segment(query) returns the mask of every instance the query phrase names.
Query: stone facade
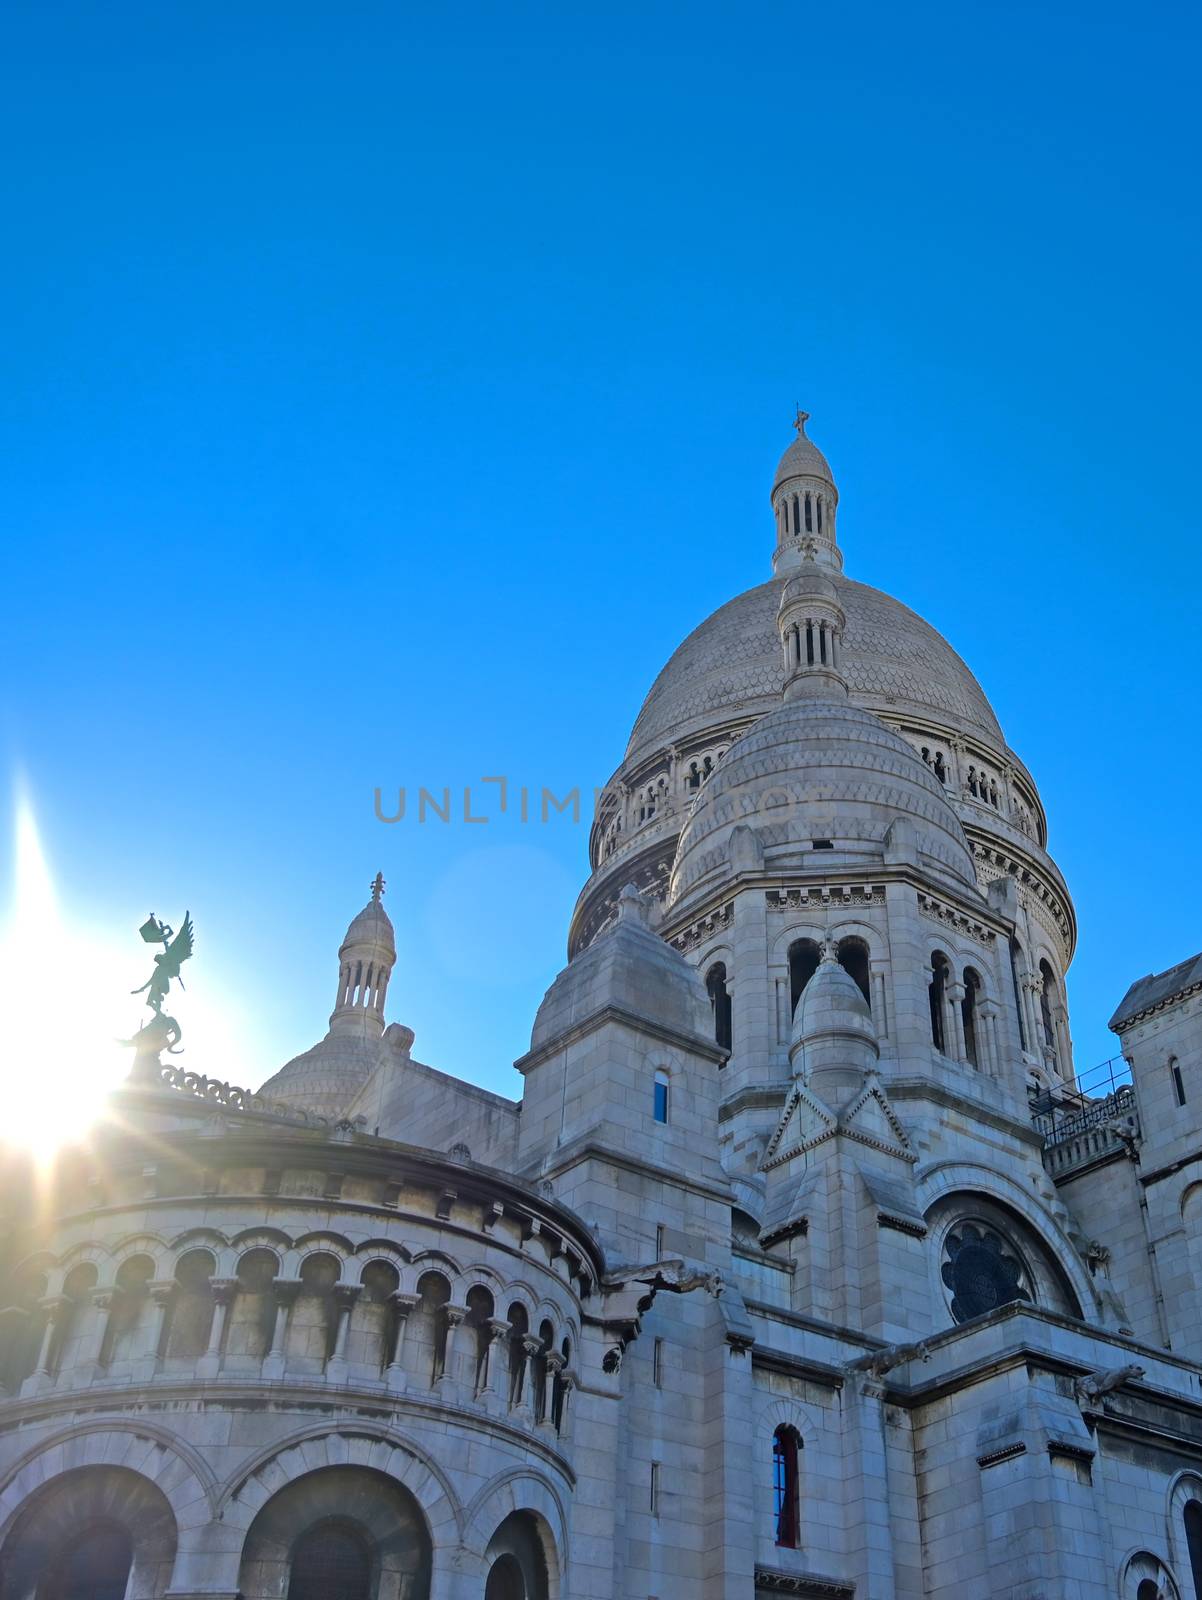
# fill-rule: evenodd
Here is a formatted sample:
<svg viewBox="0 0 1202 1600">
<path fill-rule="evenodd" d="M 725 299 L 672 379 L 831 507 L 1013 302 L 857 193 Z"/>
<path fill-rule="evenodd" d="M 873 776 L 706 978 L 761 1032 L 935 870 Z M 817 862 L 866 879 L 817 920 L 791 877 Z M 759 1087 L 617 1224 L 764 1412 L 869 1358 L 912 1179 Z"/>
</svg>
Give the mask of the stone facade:
<svg viewBox="0 0 1202 1600">
<path fill-rule="evenodd" d="M 172 1069 L 125 1086 L 89 1142 L 38 1183 L 15 1166 L 4 1175 L 3 1294 L 0 1298 L 0 1600 L 754 1600 L 783 1594 L 880 1600 L 1202 1598 L 1202 957 L 1132 985 L 1112 1020 L 1124 1058 L 1101 1093 L 1075 1075 L 1064 987 L 1077 927 L 1037 791 L 964 662 L 905 606 L 843 576 L 833 473 L 800 422 L 773 484 L 774 579 L 725 606 L 684 641 L 652 688 L 590 833 L 591 872 L 572 921 L 569 962 L 538 1008 L 517 1100 L 489 1093 L 413 1059 L 413 1032 L 384 1018 L 395 946 L 379 883 L 342 942 L 330 1032 L 253 1094 Z"/>
</svg>

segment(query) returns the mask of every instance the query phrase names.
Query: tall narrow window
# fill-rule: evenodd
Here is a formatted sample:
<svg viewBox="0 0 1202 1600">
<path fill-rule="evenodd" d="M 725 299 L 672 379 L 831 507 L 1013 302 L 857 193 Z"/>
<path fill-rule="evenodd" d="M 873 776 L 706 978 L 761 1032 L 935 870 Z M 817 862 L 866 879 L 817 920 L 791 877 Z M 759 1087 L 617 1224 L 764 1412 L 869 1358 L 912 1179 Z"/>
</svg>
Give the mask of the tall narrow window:
<svg viewBox="0 0 1202 1600">
<path fill-rule="evenodd" d="M 949 969 L 946 957 L 936 951 L 932 958 L 932 976 L 929 985 L 929 996 L 932 1042 L 936 1049 L 942 1053 L 947 1053 L 945 1034 L 945 998 Z"/>
<path fill-rule="evenodd" d="M 1052 1006 L 1056 993 L 1056 980 L 1050 965 L 1046 959 L 1040 962 L 1041 989 L 1040 996 L 1040 1018 L 1043 1034 L 1044 1049 L 1055 1059 L 1057 1055 L 1054 1018 Z"/>
<path fill-rule="evenodd" d="M 706 977 L 706 986 L 713 1012 L 715 1039 L 719 1046 L 729 1050 L 732 1046 L 732 1006 L 727 984 L 726 966 L 719 961 L 710 969 Z"/>
<path fill-rule="evenodd" d="M 869 958 L 868 947 L 861 938 L 849 937 L 840 941 L 837 952 L 839 963 L 855 981 L 861 992 L 865 1001 L 871 1008 Z"/>
<path fill-rule="evenodd" d="M 966 968 L 964 972 L 965 995 L 961 1005 L 963 1027 L 967 1060 L 975 1068 L 980 1068 L 980 1054 L 977 1037 L 977 1020 L 981 983 L 980 977 L 973 968 Z"/>
<path fill-rule="evenodd" d="M 663 1380 L 663 1357 L 664 1339 L 656 1338 L 653 1345 L 652 1358 L 652 1373 L 653 1383 L 656 1388 L 662 1388 Z"/>
<path fill-rule="evenodd" d="M 1192 1498 L 1184 1507 L 1183 1519 L 1190 1569 L 1195 1591 L 1198 1595 L 1202 1595 L 1202 1503 Z"/>
<path fill-rule="evenodd" d="M 132 1543 L 126 1528 L 110 1523 L 99 1523 L 87 1528 L 70 1541 L 38 1592 L 49 1600 L 125 1600 L 132 1560 Z"/>
<path fill-rule="evenodd" d="M 782 1424 L 773 1434 L 773 1475 L 775 1544 L 785 1548 L 798 1548 L 800 1531 L 799 1496 L 799 1449 L 801 1441 L 796 1429 Z"/>
<path fill-rule="evenodd" d="M 805 530 L 810 533 L 813 529 L 812 510 L 812 501 L 811 496 L 808 492 L 805 496 Z"/>
<path fill-rule="evenodd" d="M 651 1469 L 649 1495 L 649 1510 L 653 1516 L 659 1516 L 660 1496 L 660 1462 L 651 1462 Z"/>
<path fill-rule="evenodd" d="M 788 954 L 790 982 L 791 1013 L 795 1013 L 798 1002 L 804 989 L 817 969 L 820 959 L 819 945 L 814 940 L 806 938 L 796 941 L 790 946 Z"/>
<path fill-rule="evenodd" d="M 669 1080 L 667 1072 L 663 1069 L 658 1069 L 655 1074 L 653 1096 L 654 1121 L 665 1125 L 668 1121 L 669 1103 Z"/>
<path fill-rule="evenodd" d="M 298 1539 L 292 1551 L 288 1600 L 369 1600 L 371 1592 L 372 1556 L 367 1542 L 356 1526 L 342 1519 L 332 1518 L 317 1524 Z"/>
<path fill-rule="evenodd" d="M 1170 1068 L 1177 1106 L 1183 1106 L 1187 1103 L 1180 1066 L 1178 1061 L 1175 1057 L 1170 1059 Z"/>
<path fill-rule="evenodd" d="M 1020 992 L 1018 972 L 1022 956 L 1021 947 L 1013 938 L 1010 942 L 1010 966 L 1019 1033 L 1020 1047 L 1025 1053 L 1028 1047 L 1022 997 Z"/>
</svg>

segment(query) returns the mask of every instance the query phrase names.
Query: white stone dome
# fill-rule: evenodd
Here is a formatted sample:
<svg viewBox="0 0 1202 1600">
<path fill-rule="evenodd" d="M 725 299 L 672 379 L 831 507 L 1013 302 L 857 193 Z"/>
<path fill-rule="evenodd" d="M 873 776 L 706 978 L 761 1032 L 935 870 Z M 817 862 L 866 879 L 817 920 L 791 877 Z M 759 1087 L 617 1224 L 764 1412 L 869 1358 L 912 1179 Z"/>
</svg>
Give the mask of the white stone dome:
<svg viewBox="0 0 1202 1600">
<path fill-rule="evenodd" d="M 653 683 L 635 723 L 626 752 L 626 762 L 734 717 L 767 712 L 779 703 L 785 673 L 776 621 L 782 596 L 796 575 L 773 579 L 739 595 L 718 609 L 682 642 Z M 833 572 L 827 574 L 846 616 L 840 663 L 854 703 L 893 715 L 908 712 L 980 738 L 1001 751 L 1006 750 L 1001 728 L 978 682 L 964 662 L 938 632 L 904 604 L 874 588 Z"/>
<path fill-rule="evenodd" d="M 773 483 L 773 489 L 789 479 L 803 476 L 821 479 L 835 487 L 832 471 L 824 455 L 803 431 L 799 431 L 798 436 L 783 453 L 778 463 Z"/>
<path fill-rule="evenodd" d="M 377 944 L 392 952 L 395 957 L 395 939 L 393 926 L 380 900 L 372 900 L 357 915 L 349 925 L 343 943 L 343 947 L 359 944 Z"/>
<path fill-rule="evenodd" d="M 822 840 L 820 861 L 825 865 L 883 863 L 888 831 L 899 818 L 909 819 L 915 830 L 919 855 L 930 872 L 976 892 L 976 873 L 963 829 L 940 784 L 909 744 L 868 712 L 845 701 L 801 698 L 787 701 L 760 719 L 731 749 L 693 805 L 679 839 L 670 882 L 670 904 L 717 886 L 730 871 L 732 833 L 741 826 L 751 831 L 763 853 L 766 869 L 815 867 L 815 840 Z"/>
<path fill-rule="evenodd" d="M 340 1116 L 379 1066 L 385 1050 L 378 1034 L 332 1031 L 317 1044 L 289 1061 L 260 1087 L 260 1095 L 334 1119 Z"/>
</svg>

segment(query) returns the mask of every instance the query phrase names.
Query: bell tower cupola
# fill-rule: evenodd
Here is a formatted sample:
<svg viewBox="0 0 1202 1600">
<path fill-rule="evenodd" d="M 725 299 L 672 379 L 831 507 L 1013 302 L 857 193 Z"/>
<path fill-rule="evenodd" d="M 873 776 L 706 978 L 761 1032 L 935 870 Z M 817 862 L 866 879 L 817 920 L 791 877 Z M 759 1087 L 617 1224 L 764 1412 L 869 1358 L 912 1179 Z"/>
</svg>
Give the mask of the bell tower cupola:
<svg viewBox="0 0 1202 1600">
<path fill-rule="evenodd" d="M 383 907 L 384 878 L 378 872 L 372 884 L 370 901 L 350 924 L 339 951 L 339 977 L 336 1004 L 330 1018 L 330 1033 L 352 1033 L 380 1038 L 384 1029 L 384 1004 L 388 982 L 396 959 L 393 925 Z"/>
<path fill-rule="evenodd" d="M 838 493 L 829 464 L 804 431 L 809 414 L 799 408 L 794 424 L 798 436 L 783 454 L 776 469 L 771 498 L 776 525 L 776 546 L 773 559 L 774 573 L 790 573 L 807 560 L 839 572 L 844 564 L 836 540 L 836 513 Z"/>
<path fill-rule="evenodd" d="M 802 696 L 831 699 L 846 699 L 849 687 L 842 671 L 843 634 L 846 617 L 828 570 L 824 570 L 816 561 L 807 559 L 792 573 L 783 587 L 777 620 L 784 665 L 784 696 L 787 701 Z"/>
</svg>

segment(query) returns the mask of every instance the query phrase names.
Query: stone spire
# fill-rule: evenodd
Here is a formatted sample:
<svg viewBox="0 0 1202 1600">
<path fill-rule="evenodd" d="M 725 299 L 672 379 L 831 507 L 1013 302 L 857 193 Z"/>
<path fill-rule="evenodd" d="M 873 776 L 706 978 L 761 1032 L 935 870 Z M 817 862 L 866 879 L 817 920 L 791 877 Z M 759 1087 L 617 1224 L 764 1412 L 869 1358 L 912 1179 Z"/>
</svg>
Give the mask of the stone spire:
<svg viewBox="0 0 1202 1600">
<path fill-rule="evenodd" d="M 378 873 L 372 883 L 370 901 L 350 923 L 339 951 L 339 974 L 336 1004 L 330 1018 L 330 1033 L 352 1033 L 380 1038 L 384 1028 L 384 1003 L 388 983 L 396 958 L 393 926 L 381 902 L 385 886 L 382 874 Z"/>
<path fill-rule="evenodd" d="M 836 542 L 836 510 L 839 496 L 828 462 L 804 431 L 809 414 L 799 409 L 794 424 L 798 437 L 785 451 L 777 466 L 771 497 L 776 523 L 776 547 L 772 563 L 776 574 L 796 570 L 806 559 L 836 571 L 842 570 L 842 556 Z"/>
</svg>

